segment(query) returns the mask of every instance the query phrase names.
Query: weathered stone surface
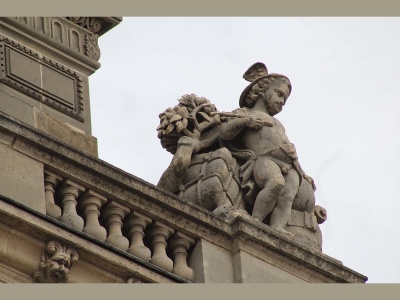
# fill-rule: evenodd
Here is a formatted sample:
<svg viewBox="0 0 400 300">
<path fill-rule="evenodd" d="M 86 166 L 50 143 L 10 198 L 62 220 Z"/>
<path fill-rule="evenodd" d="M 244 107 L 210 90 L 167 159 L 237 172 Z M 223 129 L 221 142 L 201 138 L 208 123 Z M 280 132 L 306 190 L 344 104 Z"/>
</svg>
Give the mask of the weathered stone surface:
<svg viewBox="0 0 400 300">
<path fill-rule="evenodd" d="M 84 227 L 84 221 L 82 217 L 77 214 L 77 198 L 84 192 L 85 188 L 81 185 L 69 179 L 64 179 L 58 191 L 59 197 L 60 198 L 59 202 L 62 209 L 62 214 L 59 220 L 63 223 L 76 229 L 82 231 Z"/>
<path fill-rule="evenodd" d="M 91 135 L 83 133 L 83 131 L 57 119 L 46 113 L 42 112 L 35 108 L 34 110 L 35 120 L 35 127 L 44 132 L 67 144 L 93 156 L 98 156 L 97 139 Z"/>
<path fill-rule="evenodd" d="M 20 282 L 18 278 L 30 278 L 29 282 L 33 282 L 34 273 L 38 270 L 45 241 L 56 239 L 74 247 L 79 255 L 79 261 L 73 266 L 66 282 L 93 283 L 105 283 L 124 282 L 131 277 L 139 278 L 144 282 L 174 283 L 172 282 L 183 282 L 172 274 L 164 273 L 148 264 L 136 261 L 127 255 L 123 255 L 106 246 L 103 242 L 93 242 L 78 234 L 42 218 L 39 216 L 23 210 L 1 200 L 0 218 L 1 222 L 0 227 L 0 262 L 7 265 L 8 272 L 4 282 Z"/>
<path fill-rule="evenodd" d="M 12 147 L 0 144 L 0 193 L 44 214 L 46 213 L 45 202 L 44 179 L 43 166 L 44 164 L 15 151 Z"/>
<path fill-rule="evenodd" d="M 195 282 L 200 283 L 234 283 L 234 272 L 231 254 L 228 250 L 221 248 L 221 247 L 206 240 L 202 239 L 196 245 L 189 260 L 189 265 L 194 271 Z"/>
<path fill-rule="evenodd" d="M 194 272 L 187 264 L 188 250 L 195 244 L 195 240 L 189 236 L 180 232 L 176 232 L 171 238 L 168 242 L 168 247 L 173 258 L 173 268 L 171 272 L 176 275 L 189 281 L 194 281 Z"/>
<path fill-rule="evenodd" d="M 67 52 L 72 53 L 74 52 L 85 55 L 91 59 L 98 60 L 100 56 L 100 50 L 97 43 L 98 36 L 103 34 L 115 26 L 123 19 L 119 17 L 14 17 L 4 18 L 3 16 L 2 20 L 24 30 L 29 30 L 32 35 L 42 35 L 46 37 L 47 41 L 56 44 L 62 45 Z"/>
<path fill-rule="evenodd" d="M 151 224 L 152 220 L 144 215 L 137 212 L 133 210 L 126 219 L 124 223 L 126 230 L 130 240 L 130 246 L 127 251 L 132 254 L 148 262 L 151 258 L 151 252 L 149 248 L 145 246 L 143 242 L 144 231 L 150 223 Z"/>
<path fill-rule="evenodd" d="M 79 201 L 79 205 L 83 211 L 83 215 L 85 219 L 85 226 L 82 231 L 97 238 L 102 241 L 106 241 L 107 234 L 106 229 L 99 224 L 99 219 L 100 211 L 99 211 L 102 205 L 107 202 L 106 197 L 94 191 L 89 189 L 82 196 Z"/>
<path fill-rule="evenodd" d="M 59 53 L 59 57 L 65 58 L 69 58 L 70 61 L 74 60 L 74 64 L 82 65 L 78 68 L 74 67 L 80 71 L 83 66 L 93 72 L 101 66 L 95 59 L 85 54 L 85 34 L 93 35 L 93 33 L 86 29 L 74 24 L 62 17 L 24 17 L 26 18 L 0 17 L 0 23 L 1 32 L 7 36 L 12 38 L 16 31 L 24 36 L 24 43 L 28 46 L 38 46 L 36 41 L 42 41 L 40 47 L 45 50 L 43 54 L 48 54 L 48 48 L 53 52 Z M 69 38 L 61 31 L 68 30 Z M 53 32 L 51 26 L 56 30 Z"/>
<path fill-rule="evenodd" d="M 283 234 L 302 240 L 306 244 L 322 251 L 322 239 L 318 223 L 325 221 L 327 217 L 317 219 L 315 212 L 314 181 L 300 167 L 294 145 L 290 143 L 283 126 L 274 116 L 282 110 L 291 91 L 291 83 L 286 76 L 278 74 L 269 74 L 264 63 L 255 63 L 242 75 L 250 83 L 241 94 L 239 102 L 240 108 L 231 112 L 219 112 L 207 99 L 193 95 L 185 95 L 178 99 L 179 103 L 173 108 L 169 108 L 160 114 L 160 124 L 157 128 L 162 146 L 174 155 L 170 164 L 159 180 L 158 186 L 178 195 L 181 199 L 201 206 L 228 220 L 241 210 L 246 211 L 255 219 L 271 226 Z"/>
<path fill-rule="evenodd" d="M 35 272 L 34 277 L 34 282 L 47 283 L 56 283 L 65 282 L 65 281 L 72 266 L 79 258 L 79 256 L 75 249 L 71 247 L 61 243 L 55 240 L 51 240 L 46 244 L 42 254 L 41 262 L 40 262 L 38 271 Z"/>
<path fill-rule="evenodd" d="M 253 256 L 243 251 L 237 251 L 233 256 L 233 264 L 235 267 L 235 282 L 246 283 L 306 283 L 307 281 L 301 279 L 293 275 L 292 274 L 274 266 L 264 262 Z"/>
<path fill-rule="evenodd" d="M 45 175 L 45 189 L 46 211 L 46 215 L 47 215 L 58 220 L 61 217 L 62 213 L 61 208 L 57 205 L 55 203 L 55 189 L 58 184 L 62 181 L 62 177 L 54 173 L 47 170 L 44 171 Z"/>
<path fill-rule="evenodd" d="M 89 28 L 62 17 L 0 17 L 0 56 L 2 63 L 0 67 L 0 110 L 30 125 L 41 129 L 48 133 L 54 133 L 33 111 L 33 107 L 57 120 L 70 124 L 73 132 L 77 130 L 91 135 L 91 128 L 88 77 L 101 66 L 96 60 L 99 56 L 99 50 L 97 44 L 97 34 L 102 34 L 120 22 L 122 18 L 91 18 Z M 89 147 L 81 144 L 81 140 L 74 142 L 76 137 L 73 133 L 68 139 L 65 130 L 63 135 L 74 147 L 85 146 L 81 149 L 97 156 L 96 140 L 92 137 L 87 136 Z M 60 138 L 59 132 L 53 136 Z M 97 33 L 91 31 L 92 26 Z"/>
<path fill-rule="evenodd" d="M 13 91 L 10 87 L 4 85 L 4 84 L 0 83 L 0 111 L 21 121 L 29 125 L 34 126 L 34 115 L 33 106 L 18 98 L 12 95 Z"/>
<path fill-rule="evenodd" d="M 282 126 L 274 117 L 282 108 L 290 94 L 291 84 L 284 75 L 269 74 L 264 64 L 256 63 L 243 76 L 250 84 L 241 95 L 239 103 L 241 108 L 232 112 L 219 112 L 207 99 L 191 95 L 182 96 L 179 105 L 160 114 L 161 122 L 158 128 L 163 147 L 174 154 L 171 164 L 160 179 L 159 186 L 175 194 L 169 193 L 97 159 L 97 141 L 91 135 L 88 77 L 100 67 L 99 58 L 98 36 L 120 22 L 120 17 L 0 17 L 0 208 L 0 282 L 127 282 L 131 283 L 152 282 L 292 282 L 366 282 L 366 277 L 345 267 L 342 263 L 319 252 L 322 242 L 319 224 L 326 220 L 326 210 L 315 205 L 313 180 L 300 169 L 294 146 L 289 143 Z"/>
<path fill-rule="evenodd" d="M 12 146 L 13 143 L 15 139 L 15 137 L 14 135 L 5 133 L 0 131 L 0 143 L 5 145 L 8 146 Z"/>
<path fill-rule="evenodd" d="M 26 95 L 35 100 L 63 113 L 69 117 L 77 120 L 83 123 L 87 114 L 84 110 L 85 103 L 88 99 L 83 98 L 83 79 L 85 75 L 77 72 L 69 67 L 62 61 L 57 61 L 40 53 L 40 48 L 31 48 L 16 39 L 0 35 L 0 57 L 3 62 L 0 69 L 0 81 L 20 93 L 14 93 L 17 98 L 22 94 Z"/>
<path fill-rule="evenodd" d="M 19 272 L 29 278 L 29 281 L 32 282 L 32 276 L 37 269 L 39 265 L 43 248 L 43 244 L 41 241 L 33 239 L 24 233 L 11 227 L 5 226 L 4 220 L 0 226 L 0 262 L 7 265 L 7 267 Z M 3 207 L 7 204 L 1 203 L 2 207 Z"/>
<path fill-rule="evenodd" d="M 81 184 L 86 189 L 93 189 L 106 197 L 152 220 L 157 220 L 164 224 L 193 238 L 197 242 L 189 252 L 188 265 L 194 270 L 196 282 L 209 282 L 210 277 L 226 282 L 234 282 L 232 255 L 239 250 L 252 255 L 262 261 L 300 278 L 312 278 L 312 282 L 364 282 L 366 277 L 345 267 L 338 261 L 318 251 L 285 236 L 268 226 L 247 215 L 233 213 L 233 218 L 222 219 L 211 212 L 194 204 L 183 201 L 175 196 L 100 160 L 68 146 L 37 130 L 0 113 L 0 128 L 10 136 L 15 136 L 14 150 L 43 163 L 47 169 Z M 101 253 L 109 251 L 105 243 L 98 241 L 94 244 L 94 240 L 87 240 L 77 234 L 65 233 L 63 240 L 79 246 L 80 259 L 95 261 L 95 265 L 107 264 L 106 269 L 113 273 L 112 282 L 117 278 L 128 278 L 123 271 L 131 263 L 130 254 L 119 252 L 110 260 L 117 262 L 112 267 Z M 28 231 L 34 235 L 48 232 L 49 228 L 58 228 L 58 224 L 44 223 L 33 220 Z M 213 268 L 213 257 L 214 253 L 222 260 L 223 268 Z M 55 229 L 51 235 L 46 234 L 46 238 L 61 238 Z M 16 224 L 2 215 L 1 220 L 6 224 Z M 148 281 L 164 282 L 159 278 Z M 29 220 L 29 214 L 20 218 Z M 206 273 L 212 269 L 215 274 Z M 94 257 L 100 254 L 101 260 Z M 0 212 L 5 209 L 2 204 Z M 39 240 L 47 240 L 40 236 Z M 208 251 L 203 254 L 203 248 Z M 72 278 L 74 268 L 70 274 Z M 16 212 L 14 216 L 21 215 Z"/>
</svg>

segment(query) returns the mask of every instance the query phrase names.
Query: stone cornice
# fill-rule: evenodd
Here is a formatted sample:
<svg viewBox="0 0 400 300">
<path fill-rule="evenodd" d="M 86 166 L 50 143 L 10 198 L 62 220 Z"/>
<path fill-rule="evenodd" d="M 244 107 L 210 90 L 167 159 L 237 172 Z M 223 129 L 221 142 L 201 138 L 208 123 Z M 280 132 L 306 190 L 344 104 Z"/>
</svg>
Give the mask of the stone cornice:
<svg viewBox="0 0 400 300">
<path fill-rule="evenodd" d="M 111 29 L 117 25 L 122 21 L 122 17 L 65 17 L 65 18 L 83 28 L 89 30 L 93 33 L 97 34 L 100 36 L 104 34 Z"/>
<path fill-rule="evenodd" d="M 100 68 L 100 63 L 94 59 L 86 55 L 85 55 L 82 42 L 80 44 L 81 48 L 77 50 L 55 39 L 50 34 L 45 34 L 44 31 L 38 30 L 30 26 L 28 26 L 22 22 L 14 18 L 8 17 L 0 17 L 0 26 L 3 26 L 2 33 L 7 36 L 9 31 L 12 35 L 15 31 L 23 39 L 23 43 L 32 43 L 46 49 L 55 54 L 55 58 L 59 56 L 62 57 L 68 57 L 75 65 L 77 61 L 79 66 L 75 67 L 80 72 L 87 73 L 83 70 L 89 69 L 91 74 L 92 73 Z M 65 19 L 65 22 L 71 23 L 71 25 L 78 27 Z M 91 36 L 91 32 L 87 31 Z"/>
<path fill-rule="evenodd" d="M 98 45 L 98 37 L 117 25 L 122 21 L 122 18 L 116 17 L 2 17 L 0 20 L 44 42 L 49 45 L 61 50 L 67 54 L 79 59 L 83 62 L 97 69 L 100 65 L 94 61 L 99 61 L 100 55 L 100 49 Z"/>
</svg>

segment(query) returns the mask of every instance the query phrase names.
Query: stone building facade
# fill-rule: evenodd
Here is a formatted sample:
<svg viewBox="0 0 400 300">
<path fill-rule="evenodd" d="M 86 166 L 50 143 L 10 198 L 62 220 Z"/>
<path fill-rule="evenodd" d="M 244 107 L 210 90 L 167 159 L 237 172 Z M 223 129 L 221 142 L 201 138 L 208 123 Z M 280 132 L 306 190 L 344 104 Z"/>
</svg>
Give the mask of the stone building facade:
<svg viewBox="0 0 400 300">
<path fill-rule="evenodd" d="M 121 170 L 99 159 L 97 153 L 97 139 L 91 135 L 90 106 L 88 78 L 99 68 L 100 51 L 97 41 L 104 34 L 122 21 L 120 17 L 1 17 L 0 22 L 0 282 L 30 283 L 34 282 L 101 283 L 210 283 L 339 282 L 364 283 L 366 277 L 346 267 L 339 261 L 313 248 L 289 238 L 254 220 L 240 216 L 228 221 L 195 204 L 182 201 L 172 194 Z"/>
</svg>

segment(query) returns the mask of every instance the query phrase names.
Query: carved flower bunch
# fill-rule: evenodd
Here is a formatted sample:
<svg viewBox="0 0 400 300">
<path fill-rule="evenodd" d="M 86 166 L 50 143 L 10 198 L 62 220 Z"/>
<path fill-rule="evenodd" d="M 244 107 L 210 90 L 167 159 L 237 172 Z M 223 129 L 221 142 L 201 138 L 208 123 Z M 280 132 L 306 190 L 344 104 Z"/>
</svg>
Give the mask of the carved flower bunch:
<svg viewBox="0 0 400 300">
<path fill-rule="evenodd" d="M 160 119 L 160 124 L 157 128 L 158 133 L 158 137 L 161 138 L 165 135 L 168 135 L 175 129 L 178 134 L 185 129 L 187 128 L 188 122 L 189 113 L 186 107 L 177 105 L 173 108 L 169 108 L 159 115 Z"/>
<path fill-rule="evenodd" d="M 174 154 L 176 150 L 178 139 L 183 136 L 186 136 L 196 140 L 200 140 L 200 136 L 203 131 L 220 122 L 220 117 L 214 105 L 210 103 L 210 101 L 205 98 L 197 96 L 193 94 L 184 95 L 178 100 L 179 104 L 172 108 L 169 108 L 159 115 L 160 120 L 160 124 L 157 128 L 158 134 L 158 138 L 160 138 L 162 146 L 168 151 Z"/>
<path fill-rule="evenodd" d="M 179 103 L 173 108 L 169 108 L 159 115 L 160 119 L 160 124 L 157 128 L 159 138 L 161 139 L 168 135 L 179 136 L 185 135 L 194 138 L 198 139 L 202 131 L 211 125 L 220 123 L 219 115 L 217 114 L 212 115 L 213 112 L 216 112 L 216 108 L 210 101 L 203 97 L 199 97 L 193 94 L 185 95 L 178 99 Z"/>
</svg>

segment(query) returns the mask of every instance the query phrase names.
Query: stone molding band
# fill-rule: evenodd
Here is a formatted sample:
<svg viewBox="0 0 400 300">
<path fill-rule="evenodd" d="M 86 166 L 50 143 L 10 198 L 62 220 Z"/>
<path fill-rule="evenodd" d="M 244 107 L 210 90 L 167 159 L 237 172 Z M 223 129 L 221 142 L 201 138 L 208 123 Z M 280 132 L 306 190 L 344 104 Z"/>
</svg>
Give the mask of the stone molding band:
<svg viewBox="0 0 400 300">
<path fill-rule="evenodd" d="M 93 72 L 99 68 L 101 64 L 97 61 L 100 56 L 100 50 L 97 44 L 97 36 L 93 37 L 95 34 L 86 29 L 80 27 L 76 25 L 64 18 L 56 18 L 57 23 L 63 33 L 64 38 L 60 37 L 58 40 L 52 31 L 47 28 L 49 26 L 54 26 L 55 22 L 50 22 L 49 17 L 43 17 L 46 24 L 51 23 L 42 29 L 38 29 L 37 22 L 33 21 L 39 17 L 31 17 L 27 19 L 34 19 L 31 23 L 27 20 L 25 23 L 17 18 L 7 17 L 2 17 L 0 20 L 5 25 L 12 26 L 22 31 L 52 47 L 77 60 L 84 64 Z M 91 54 L 87 49 L 93 47 L 97 49 Z M 75 42 L 71 44 L 71 34 L 74 38 Z M 93 36 L 90 38 L 86 38 L 86 36 Z M 93 53 L 97 51 L 97 55 Z M 97 59 L 94 57 L 98 56 Z"/>
</svg>

